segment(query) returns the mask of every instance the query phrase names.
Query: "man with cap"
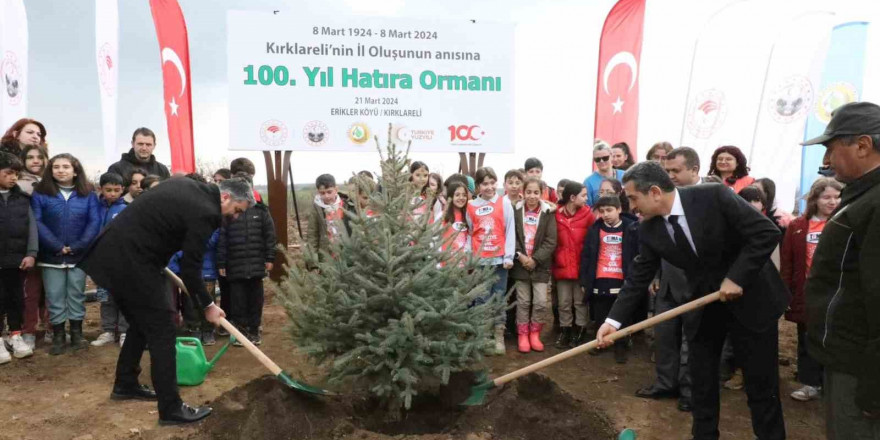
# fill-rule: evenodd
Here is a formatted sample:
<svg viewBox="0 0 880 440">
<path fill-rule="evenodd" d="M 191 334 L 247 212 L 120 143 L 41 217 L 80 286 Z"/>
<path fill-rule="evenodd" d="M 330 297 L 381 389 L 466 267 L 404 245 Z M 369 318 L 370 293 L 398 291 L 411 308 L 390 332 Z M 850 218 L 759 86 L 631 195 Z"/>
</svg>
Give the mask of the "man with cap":
<svg viewBox="0 0 880 440">
<path fill-rule="evenodd" d="M 807 312 L 808 353 L 825 366 L 824 391 L 827 438 L 832 440 L 867 439 L 880 440 L 880 156 L 880 106 L 866 102 L 845 104 L 836 110 L 823 135 L 802 144 L 823 144 L 827 150 L 826 154 L 837 179 L 847 185 L 841 196 L 841 203 L 827 223 L 813 258 L 812 267 L 805 289 Z"/>
</svg>

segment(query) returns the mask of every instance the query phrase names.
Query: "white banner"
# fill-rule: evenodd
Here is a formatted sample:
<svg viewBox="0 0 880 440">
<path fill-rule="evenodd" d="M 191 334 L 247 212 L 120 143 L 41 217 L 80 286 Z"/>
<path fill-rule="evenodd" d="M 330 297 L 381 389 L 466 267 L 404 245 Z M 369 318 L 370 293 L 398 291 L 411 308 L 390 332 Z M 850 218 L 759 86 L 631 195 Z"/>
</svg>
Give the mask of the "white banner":
<svg viewBox="0 0 880 440">
<path fill-rule="evenodd" d="M 119 38 L 118 7 L 117 0 L 96 0 L 96 58 L 102 114 L 103 144 L 106 163 L 112 163 L 119 159 L 116 145 L 118 69 L 118 44 Z"/>
<path fill-rule="evenodd" d="M 28 84 L 27 70 L 28 66 L 28 35 L 27 18 L 23 0 L 0 0 L 0 78 L 3 88 L 0 98 L 0 130 L 5 131 L 15 122 L 27 116 Z"/>
<path fill-rule="evenodd" d="M 682 130 L 681 146 L 693 147 L 699 154 L 704 174 L 710 169 L 710 160 L 714 150 L 723 145 L 737 146 L 747 154 L 755 127 L 755 113 L 759 100 L 774 29 L 762 13 L 758 14 L 752 1 L 733 4 L 714 17 L 705 25 L 706 33 L 700 37 L 695 54 Z M 744 23 L 748 23 L 748 31 L 744 31 Z"/>
<path fill-rule="evenodd" d="M 514 29 L 512 24 L 459 21 L 329 15 L 317 17 L 235 11 L 229 11 L 227 28 L 230 150 L 372 151 L 375 147 L 373 136 L 378 135 L 383 146 L 392 123 L 392 140 L 402 145 L 411 139 L 413 152 L 513 152 Z"/>
<path fill-rule="evenodd" d="M 755 133 L 750 151 L 746 151 L 752 176 L 769 177 L 775 181 L 777 206 L 788 212 L 794 211 L 801 171 L 801 156 L 806 117 L 816 105 L 815 99 L 834 18 L 834 13 L 823 11 L 812 11 L 797 16 L 780 29 L 778 38 L 774 44 L 765 82 Z"/>
</svg>

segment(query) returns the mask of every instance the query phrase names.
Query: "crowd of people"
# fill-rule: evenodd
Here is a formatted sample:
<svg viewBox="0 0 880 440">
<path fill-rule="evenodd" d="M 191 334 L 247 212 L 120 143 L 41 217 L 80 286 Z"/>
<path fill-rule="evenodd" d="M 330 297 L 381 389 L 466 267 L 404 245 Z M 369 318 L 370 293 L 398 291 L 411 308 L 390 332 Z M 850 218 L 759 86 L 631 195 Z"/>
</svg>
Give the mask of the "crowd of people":
<svg viewBox="0 0 880 440">
<path fill-rule="evenodd" d="M 878 200 L 880 152 L 880 106 L 862 103 L 842 107 L 829 125 L 825 137 L 810 142 L 827 145 L 825 168 L 806 194 L 804 212 L 793 214 L 777 205 L 773 180 L 750 176 L 746 157 L 737 146 L 719 146 L 706 167 L 694 149 L 660 142 L 649 148 L 644 162 L 637 163 L 628 144 L 596 141 L 592 152 L 594 171 L 582 181 L 562 179 L 554 187 L 543 181 L 544 162 L 534 157 L 501 175 L 490 167 L 442 178 L 421 161 L 409 164 L 413 217 L 442 229 L 442 248 L 453 253 L 471 253 L 495 272 L 496 280 L 480 303 L 513 291 L 514 313 L 495 317 L 492 354 L 505 355 L 505 330 L 515 334 L 518 353 L 543 352 L 548 335 L 559 349 L 578 346 L 596 337 L 602 343 L 590 355 L 611 351 L 617 363 L 626 363 L 632 340 L 610 344 L 605 338 L 617 329 L 671 309 L 717 289 L 728 304 L 707 306 L 702 321 L 692 312 L 655 327 L 652 358 L 656 361 L 656 380 L 635 394 L 650 399 L 677 398 L 680 411 L 694 411 L 694 438 L 718 438 L 719 386 L 746 390 L 758 439 L 785 438 L 779 395 L 777 322 L 781 315 L 798 325 L 797 378 L 802 385 L 790 395 L 796 401 L 815 400 L 835 387 L 827 415 L 829 438 L 849 438 L 850 426 L 867 426 L 876 436 L 880 379 L 865 380 L 866 373 L 880 365 L 880 332 L 869 314 L 878 310 L 878 279 L 864 272 L 877 260 Z M 207 184 L 201 175 L 174 176 L 153 155 L 157 136 L 145 127 L 134 131 L 131 149 L 92 185 L 79 160 L 67 153 L 48 155 L 45 125 L 25 118 L 8 129 L 0 142 L 0 269 L 2 309 L 7 333 L 0 350 L 0 364 L 34 354 L 38 322 L 43 323 L 52 356 L 89 346 L 82 333 L 86 275 L 77 264 L 102 231 L 130 204 L 168 179 L 191 179 Z M 202 279 L 212 302 L 216 300 L 254 344 L 259 344 L 263 303 L 263 280 L 275 260 L 275 234 L 271 215 L 254 190 L 255 203 L 238 219 L 227 219 L 204 244 Z M 355 180 L 355 198 L 342 193 L 330 173 L 317 177 L 313 207 L 308 212 L 307 245 L 327 257 L 331 243 L 351 232 L 350 215 L 371 215 L 370 195 L 381 189 L 372 174 L 363 170 Z M 209 345 L 216 342 L 215 327 L 189 297 L 168 281 L 177 325 Z M 102 333 L 91 345 L 125 344 L 128 325 L 111 292 L 98 285 Z M 214 184 L 230 178 L 254 179 L 254 165 L 246 159 L 237 159 L 211 176 Z M 179 273 L 182 250 L 167 265 Z M 824 238 L 832 226 L 836 231 L 834 241 Z"/>
<path fill-rule="evenodd" d="M 131 149 L 92 182 L 78 159 L 71 154 L 63 153 L 49 156 L 45 125 L 33 119 L 22 119 L 9 128 L 0 141 L 0 194 L 3 204 L 0 214 L 0 272 L 2 283 L 0 315 L 3 319 L 4 344 L 0 344 L 0 364 L 31 356 L 36 348 L 38 327 L 42 323 L 45 343 L 50 344 L 49 354 L 56 355 L 92 346 L 123 345 L 129 325 L 110 291 L 98 285 L 93 296 L 100 304 L 101 334 L 91 343 L 84 338 L 82 328 L 86 307 L 86 274 L 78 265 L 101 231 L 136 199 L 168 179 L 188 178 L 208 185 L 206 177 L 196 173 L 172 177 L 167 167 L 155 159 L 156 135 L 148 128 L 139 128 L 132 134 Z M 215 230 L 205 246 L 202 271 L 205 290 L 213 297 L 219 291 L 219 301 L 234 323 L 254 344 L 259 344 L 263 298 L 262 281 L 274 263 L 276 241 L 273 220 L 261 200 L 248 210 L 248 215 L 229 222 Z M 190 296 L 180 294 L 179 288 L 169 280 L 167 289 L 175 309 L 174 316 L 182 334 L 196 336 L 206 345 L 216 344 L 215 328 L 194 307 Z M 216 170 L 211 178 L 215 184 L 235 176 L 252 182 L 256 169 L 250 159 L 238 158 L 226 168 Z M 183 251 L 178 251 L 166 265 L 179 276 Z"/>
</svg>

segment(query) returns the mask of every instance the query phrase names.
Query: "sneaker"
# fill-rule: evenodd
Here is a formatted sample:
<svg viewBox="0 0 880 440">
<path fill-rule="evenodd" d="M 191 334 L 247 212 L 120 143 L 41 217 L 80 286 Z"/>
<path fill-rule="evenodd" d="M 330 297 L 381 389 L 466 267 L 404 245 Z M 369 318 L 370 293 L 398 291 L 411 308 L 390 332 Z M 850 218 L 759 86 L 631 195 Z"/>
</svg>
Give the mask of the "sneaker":
<svg viewBox="0 0 880 440">
<path fill-rule="evenodd" d="M 741 371 L 737 370 L 733 375 L 728 381 L 724 382 L 723 387 L 730 390 L 741 390 L 744 386 L 744 380 Z"/>
<path fill-rule="evenodd" d="M 10 339 L 12 345 L 13 355 L 15 358 L 20 359 L 28 357 L 33 355 L 33 351 L 25 342 L 20 334 L 14 334 Z"/>
<path fill-rule="evenodd" d="M 217 329 L 217 335 L 223 337 L 228 337 L 229 335 L 229 333 L 225 328 L 221 327 Z"/>
<path fill-rule="evenodd" d="M 5 343 L 4 344 L 0 344 L 0 365 L 7 363 L 11 361 L 11 356 L 9 352 L 8 352 L 6 348 Z"/>
<path fill-rule="evenodd" d="M 262 332 L 258 331 L 253 334 L 248 335 L 249 340 L 256 346 L 260 346 L 262 341 L 261 337 L 261 333 Z"/>
<path fill-rule="evenodd" d="M 215 338 L 214 331 L 206 331 L 201 333 L 201 339 L 202 345 L 207 346 L 212 346 L 216 344 L 216 340 Z"/>
<path fill-rule="evenodd" d="M 126 337 L 126 333 L 120 333 L 119 338 L 119 345 L 121 348 L 124 344 Z"/>
<path fill-rule="evenodd" d="M 239 339 L 233 337 L 232 339 L 233 339 L 231 343 L 234 347 L 242 347 L 243 345 L 239 340 Z"/>
<path fill-rule="evenodd" d="M 97 339 L 91 342 L 92 346 L 100 347 L 109 344 L 113 344 L 115 341 L 115 337 L 114 333 L 110 332 L 102 332 Z"/>
<path fill-rule="evenodd" d="M 795 400 L 805 402 L 819 399 L 821 396 L 821 387 L 815 387 L 807 385 L 791 393 L 791 398 Z"/>
<path fill-rule="evenodd" d="M 35 349 L 35 344 L 36 338 L 35 334 L 29 333 L 25 333 L 21 335 L 24 341 L 32 351 Z"/>
</svg>

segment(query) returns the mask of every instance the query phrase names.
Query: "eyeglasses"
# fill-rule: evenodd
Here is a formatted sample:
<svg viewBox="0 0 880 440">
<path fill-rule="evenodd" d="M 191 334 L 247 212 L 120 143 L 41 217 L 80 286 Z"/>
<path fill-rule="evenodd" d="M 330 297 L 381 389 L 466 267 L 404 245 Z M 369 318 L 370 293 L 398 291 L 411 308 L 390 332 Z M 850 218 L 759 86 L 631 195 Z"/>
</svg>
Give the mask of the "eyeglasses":
<svg viewBox="0 0 880 440">
<path fill-rule="evenodd" d="M 610 156 L 605 156 L 601 157 L 597 157 L 593 159 L 595 163 L 606 162 L 610 160 Z"/>
</svg>

